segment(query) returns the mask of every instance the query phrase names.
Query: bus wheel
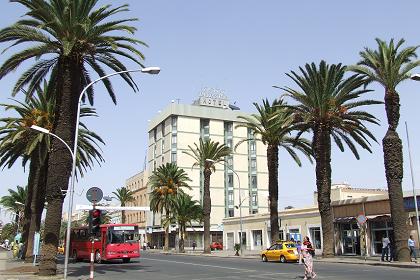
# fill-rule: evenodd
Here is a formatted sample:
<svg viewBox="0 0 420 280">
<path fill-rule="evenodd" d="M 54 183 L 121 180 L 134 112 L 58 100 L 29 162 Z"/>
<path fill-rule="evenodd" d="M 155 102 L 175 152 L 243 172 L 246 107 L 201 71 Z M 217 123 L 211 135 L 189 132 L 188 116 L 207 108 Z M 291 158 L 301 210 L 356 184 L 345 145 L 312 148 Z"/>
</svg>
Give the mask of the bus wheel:
<svg viewBox="0 0 420 280">
<path fill-rule="evenodd" d="M 75 250 L 73 250 L 72 254 L 72 258 L 74 263 L 78 262 L 79 260 L 77 256 L 77 251 Z"/>
<path fill-rule="evenodd" d="M 123 263 L 129 263 L 130 262 L 130 258 L 123 258 Z"/>
<path fill-rule="evenodd" d="M 95 253 L 95 261 L 98 265 L 99 264 L 102 262 L 101 257 L 100 251 L 98 249 Z"/>
</svg>

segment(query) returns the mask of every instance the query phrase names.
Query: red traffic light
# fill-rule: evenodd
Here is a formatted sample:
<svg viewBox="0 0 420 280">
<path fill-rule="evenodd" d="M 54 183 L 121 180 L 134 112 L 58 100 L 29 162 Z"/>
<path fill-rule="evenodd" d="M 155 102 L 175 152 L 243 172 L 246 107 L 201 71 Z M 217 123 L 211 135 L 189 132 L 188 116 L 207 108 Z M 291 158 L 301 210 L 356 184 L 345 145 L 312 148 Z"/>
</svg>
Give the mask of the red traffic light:
<svg viewBox="0 0 420 280">
<path fill-rule="evenodd" d="M 97 209 L 92 211 L 92 216 L 93 218 L 97 218 L 101 216 L 101 211 Z"/>
</svg>

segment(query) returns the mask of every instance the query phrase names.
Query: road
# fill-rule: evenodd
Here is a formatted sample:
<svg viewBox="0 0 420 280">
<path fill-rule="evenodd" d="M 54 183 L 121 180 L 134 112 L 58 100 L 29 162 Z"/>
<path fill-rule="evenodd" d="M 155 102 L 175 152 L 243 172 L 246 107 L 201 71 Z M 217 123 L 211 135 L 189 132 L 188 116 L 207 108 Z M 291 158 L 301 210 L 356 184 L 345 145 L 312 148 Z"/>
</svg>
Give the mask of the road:
<svg viewBox="0 0 420 280">
<path fill-rule="evenodd" d="M 142 257 L 127 264 L 117 261 L 110 263 L 95 265 L 95 279 L 102 280 L 114 279 L 129 280 L 133 279 L 158 280 L 178 279 L 199 280 L 242 279 L 257 279 L 261 280 L 266 279 L 303 279 L 303 266 L 293 263 L 282 264 L 280 263 L 264 263 L 256 259 L 242 259 L 198 256 L 178 255 L 164 255 L 160 254 L 143 252 Z M 384 280 L 389 279 L 420 280 L 420 271 L 417 269 L 405 269 L 389 267 L 345 264 L 319 263 L 315 263 L 315 270 L 318 275 L 317 279 L 333 279 L 348 280 L 379 279 Z M 69 279 L 73 280 L 80 279 L 84 280 L 89 278 L 89 262 L 83 262 L 84 263 L 71 264 L 69 268 Z"/>
</svg>

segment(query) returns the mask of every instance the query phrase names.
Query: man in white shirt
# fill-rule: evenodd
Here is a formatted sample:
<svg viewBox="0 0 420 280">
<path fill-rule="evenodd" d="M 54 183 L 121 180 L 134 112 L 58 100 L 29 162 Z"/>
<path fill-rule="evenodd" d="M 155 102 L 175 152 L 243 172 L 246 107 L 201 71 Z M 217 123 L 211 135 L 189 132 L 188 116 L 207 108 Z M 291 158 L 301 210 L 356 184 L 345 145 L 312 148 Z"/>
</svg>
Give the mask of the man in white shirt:
<svg viewBox="0 0 420 280">
<path fill-rule="evenodd" d="M 413 256 L 414 256 L 415 260 L 417 260 L 416 248 L 415 247 L 415 242 L 412 235 L 410 235 L 410 238 L 408 240 L 408 244 L 410 251 L 410 257 Z"/>
<path fill-rule="evenodd" d="M 384 261 L 384 257 L 386 254 L 386 261 L 388 261 L 389 257 L 389 249 L 390 241 L 388 237 L 384 236 L 383 235 L 382 242 L 382 250 L 381 261 Z"/>
</svg>

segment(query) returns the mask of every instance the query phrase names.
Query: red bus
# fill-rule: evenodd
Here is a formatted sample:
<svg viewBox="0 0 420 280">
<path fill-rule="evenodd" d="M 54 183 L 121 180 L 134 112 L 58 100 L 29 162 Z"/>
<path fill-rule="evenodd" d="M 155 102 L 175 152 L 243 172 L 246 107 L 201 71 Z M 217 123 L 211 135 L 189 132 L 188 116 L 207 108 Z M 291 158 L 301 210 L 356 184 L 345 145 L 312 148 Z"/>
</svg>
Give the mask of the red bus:
<svg viewBox="0 0 420 280">
<path fill-rule="evenodd" d="M 95 237 L 94 246 L 94 257 L 96 263 L 100 263 L 103 261 L 117 259 L 122 259 L 124 263 L 128 263 L 131 258 L 139 258 L 140 254 L 138 226 L 134 224 L 105 224 L 100 226 L 100 233 Z M 92 245 L 88 230 L 88 227 L 78 227 L 72 229 L 70 239 L 70 249 L 71 255 L 74 261 L 79 261 L 85 259 L 90 260 Z"/>
</svg>

